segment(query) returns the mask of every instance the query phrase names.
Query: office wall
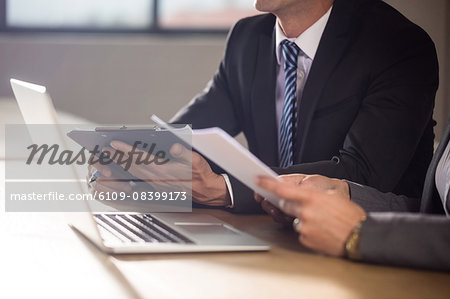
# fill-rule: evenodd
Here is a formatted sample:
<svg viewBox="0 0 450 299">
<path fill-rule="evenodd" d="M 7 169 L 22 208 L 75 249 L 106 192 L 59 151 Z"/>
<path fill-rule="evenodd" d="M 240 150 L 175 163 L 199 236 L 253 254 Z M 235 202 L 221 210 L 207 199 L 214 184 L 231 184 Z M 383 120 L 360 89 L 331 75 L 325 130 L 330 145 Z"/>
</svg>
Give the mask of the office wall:
<svg viewBox="0 0 450 299">
<path fill-rule="evenodd" d="M 198 92 L 203 88 L 216 69 L 223 52 L 226 36 L 162 37 L 135 36 L 55 35 L 5 35 L 0 35 L 0 97 L 11 97 L 12 93 L 9 86 L 9 78 L 14 77 L 47 85 L 57 108 L 64 110 L 101 123 L 147 123 L 150 115 L 156 112 L 164 118 L 168 118 Z M 435 117 L 439 122 L 438 132 L 442 132 L 442 124 L 450 113 L 450 85 L 449 80 L 450 58 L 449 54 L 450 46 L 448 37 L 450 22 L 450 6 L 446 0 L 391 0 L 387 1 L 425 29 L 432 37 L 436 44 L 441 66 L 441 86 L 438 93 Z"/>
<path fill-rule="evenodd" d="M 216 69 L 222 55 L 225 41 L 224 37 L 196 37 L 192 38 L 170 37 L 166 38 L 139 36 L 91 36 L 87 35 L 75 36 L 0 36 L 0 96 L 12 96 L 9 85 L 8 78 L 13 77 L 44 84 L 48 87 L 57 108 L 68 111 L 101 123 L 149 123 L 149 115 L 158 112 L 163 118 L 168 118 L 198 92 L 203 88 Z"/>
</svg>

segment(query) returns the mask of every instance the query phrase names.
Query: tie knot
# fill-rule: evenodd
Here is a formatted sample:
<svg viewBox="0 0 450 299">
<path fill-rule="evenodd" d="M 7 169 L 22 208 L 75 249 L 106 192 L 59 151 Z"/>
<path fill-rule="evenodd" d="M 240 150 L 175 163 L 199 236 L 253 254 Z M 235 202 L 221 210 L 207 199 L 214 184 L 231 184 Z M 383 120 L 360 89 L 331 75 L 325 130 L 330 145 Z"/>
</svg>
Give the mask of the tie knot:
<svg viewBox="0 0 450 299">
<path fill-rule="evenodd" d="M 300 50 L 300 49 L 295 43 L 286 39 L 281 42 L 281 45 L 282 53 L 285 65 L 285 68 L 292 67 L 297 68 L 297 60 Z"/>
</svg>

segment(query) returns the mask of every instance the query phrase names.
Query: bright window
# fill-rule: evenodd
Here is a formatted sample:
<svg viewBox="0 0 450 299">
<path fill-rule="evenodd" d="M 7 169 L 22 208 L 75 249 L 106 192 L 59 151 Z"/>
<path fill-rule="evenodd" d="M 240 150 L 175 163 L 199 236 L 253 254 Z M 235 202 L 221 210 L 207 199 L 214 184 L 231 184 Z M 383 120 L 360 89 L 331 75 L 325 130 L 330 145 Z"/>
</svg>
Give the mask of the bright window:
<svg viewBox="0 0 450 299">
<path fill-rule="evenodd" d="M 79 28 L 146 28 L 150 26 L 152 22 L 152 14 L 150 13 L 153 5 L 151 0 L 49 0 L 7 0 L 7 22 L 8 26 L 17 27 L 59 28 L 63 27 L 68 28 L 72 27 Z"/>
<path fill-rule="evenodd" d="M 256 14 L 257 12 L 253 7 L 253 0 L 74 0 L 0 0 L 3 27 L 2 30 L 73 31 L 118 31 L 122 30 L 131 31 L 147 31 L 151 32 L 166 31 L 226 31 L 240 18 Z"/>
<path fill-rule="evenodd" d="M 253 1 L 247 0 L 214 0 L 210 1 L 200 0 L 160 0 L 159 21 L 159 25 L 164 28 L 228 28 L 241 18 L 256 14 L 256 11 L 253 7 Z"/>
</svg>

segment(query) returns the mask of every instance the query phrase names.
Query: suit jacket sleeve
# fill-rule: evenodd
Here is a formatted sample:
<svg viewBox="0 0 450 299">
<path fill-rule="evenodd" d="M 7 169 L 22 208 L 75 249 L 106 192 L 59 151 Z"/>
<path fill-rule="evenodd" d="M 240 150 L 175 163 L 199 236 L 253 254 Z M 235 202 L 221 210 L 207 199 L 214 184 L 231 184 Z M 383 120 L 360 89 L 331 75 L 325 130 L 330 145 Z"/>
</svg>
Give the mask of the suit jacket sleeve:
<svg viewBox="0 0 450 299">
<path fill-rule="evenodd" d="M 224 57 L 221 62 L 218 70 L 203 92 L 198 95 L 185 107 L 178 112 L 171 120 L 172 123 L 185 124 L 192 124 L 194 129 L 214 127 L 219 127 L 232 136 L 235 136 L 242 131 L 242 127 L 240 123 L 235 109 L 239 109 L 239 103 L 234 98 L 230 89 L 229 76 L 235 73 L 231 64 L 233 52 L 233 46 L 229 46 L 233 41 L 241 22 L 238 22 L 230 32 L 227 40 L 227 44 Z M 229 174 L 231 186 L 234 197 L 234 205 L 233 212 L 243 212 L 262 213 L 262 208 L 253 199 L 254 195 L 252 190 L 247 187 Z M 221 169 L 209 161 L 212 168 L 216 173 L 224 173 Z"/>
<path fill-rule="evenodd" d="M 344 140 L 343 145 L 336 156 L 332 159 L 325 161 L 295 165 L 289 168 L 276 170 L 281 174 L 289 173 L 321 174 L 331 177 L 345 179 L 374 187 L 384 192 L 389 192 L 395 189 L 409 165 L 425 131 L 430 129 L 435 94 L 438 83 L 438 69 L 435 48 L 429 37 L 421 30 L 409 31 L 403 35 L 399 33 L 397 40 L 386 46 L 391 50 L 383 48 L 379 50 L 367 82 L 367 88 L 358 112 Z M 419 158 L 432 155 L 432 140 L 426 140 L 430 145 L 428 153 L 420 153 Z M 411 195 L 417 196 L 422 192 L 419 186 Z M 424 178 L 417 178 L 417 182 L 423 182 Z M 409 186 L 409 190 L 416 188 L 414 184 Z"/>
<path fill-rule="evenodd" d="M 425 268 L 439 270 L 450 270 L 450 219 L 446 217 L 420 214 L 398 213 L 369 213 L 368 218 L 361 229 L 360 252 L 363 261 L 390 265 L 421 268 Z"/>
<path fill-rule="evenodd" d="M 381 212 L 385 211 L 398 212 L 418 212 L 420 207 L 420 202 L 418 199 L 412 198 L 402 195 L 398 195 L 391 193 L 383 193 L 374 188 L 347 181 L 349 187 L 351 200 L 359 205 L 367 212 Z"/>
</svg>

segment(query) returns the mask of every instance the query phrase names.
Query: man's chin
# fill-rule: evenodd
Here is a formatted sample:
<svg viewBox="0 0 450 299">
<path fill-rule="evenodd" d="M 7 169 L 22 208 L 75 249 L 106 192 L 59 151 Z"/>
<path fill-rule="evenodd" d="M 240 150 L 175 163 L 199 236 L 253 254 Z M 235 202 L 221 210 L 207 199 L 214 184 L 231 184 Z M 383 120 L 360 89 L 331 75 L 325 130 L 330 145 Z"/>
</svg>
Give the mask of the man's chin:
<svg viewBox="0 0 450 299">
<path fill-rule="evenodd" d="M 255 6 L 255 9 L 260 12 L 265 13 L 269 13 L 271 12 L 270 9 L 269 9 L 262 7 L 261 8 L 257 6 Z"/>
<path fill-rule="evenodd" d="M 255 4 L 255 9 L 260 12 L 263 13 L 271 13 L 277 15 L 277 11 L 279 11 L 273 7 L 269 5 L 261 5 L 259 6 Z"/>
<path fill-rule="evenodd" d="M 272 12 L 271 1 L 263 0 L 256 0 L 254 4 L 255 9 L 259 11 L 259 12 L 263 12 L 267 13 Z"/>
</svg>

